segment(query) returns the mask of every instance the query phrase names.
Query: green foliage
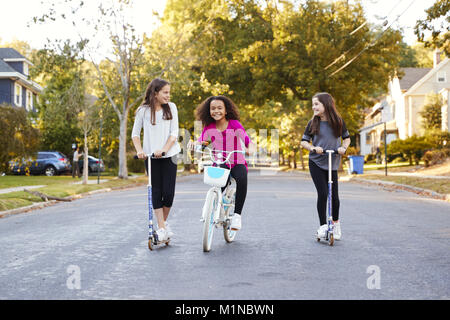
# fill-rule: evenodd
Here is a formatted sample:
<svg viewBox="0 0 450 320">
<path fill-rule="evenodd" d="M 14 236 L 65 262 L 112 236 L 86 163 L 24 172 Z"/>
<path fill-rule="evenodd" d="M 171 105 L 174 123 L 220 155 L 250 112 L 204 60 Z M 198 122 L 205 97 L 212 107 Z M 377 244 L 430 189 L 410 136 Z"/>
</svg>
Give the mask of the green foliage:
<svg viewBox="0 0 450 320">
<path fill-rule="evenodd" d="M 84 87 L 82 79 L 83 75 L 81 68 L 83 61 L 81 54 L 84 44 L 80 43 L 73 45 L 68 41 L 59 46 L 55 45 L 53 49 L 42 49 L 37 52 L 35 58 L 37 62 L 33 71 L 34 75 L 41 77 L 45 87 L 39 98 L 37 123 L 42 135 L 41 148 L 47 150 L 56 150 L 68 155 L 72 154 L 71 147 L 73 142 L 81 141 L 81 131 L 78 124 L 78 118 L 79 106 L 83 103 L 84 95 Z"/>
<path fill-rule="evenodd" d="M 22 108 L 18 108 L 3 104 L 0 107 L 0 132 L 2 133 L 0 136 L 0 172 L 4 172 L 7 170 L 9 161 L 15 158 L 29 156 L 37 150 L 40 136 L 38 130 L 34 128 L 29 118 L 27 118 L 27 112 Z"/>
<path fill-rule="evenodd" d="M 427 141 L 425 137 L 419 137 L 416 135 L 414 135 L 404 140 L 398 139 L 393 141 L 388 145 L 387 150 L 389 154 L 401 153 L 404 157 L 409 159 L 410 164 L 412 165 L 414 160 L 416 164 L 419 164 L 419 161 L 427 150 L 432 148 L 434 146 L 429 142 Z"/>
<path fill-rule="evenodd" d="M 418 40 L 419 41 L 424 43 L 425 47 L 442 48 L 446 55 L 450 57 L 450 32 L 448 26 L 450 22 L 450 17 L 449 13 L 450 9 L 450 0 L 436 0 L 432 6 L 426 10 L 427 16 L 424 20 L 417 21 L 414 30 Z M 431 37 L 425 39 L 425 32 L 431 32 Z M 444 28 L 445 24 L 448 27 Z"/>
<path fill-rule="evenodd" d="M 440 129 L 442 120 L 441 112 L 442 100 L 440 94 L 429 94 L 426 98 L 426 102 L 420 114 L 422 118 L 422 127 L 426 130 Z"/>
</svg>

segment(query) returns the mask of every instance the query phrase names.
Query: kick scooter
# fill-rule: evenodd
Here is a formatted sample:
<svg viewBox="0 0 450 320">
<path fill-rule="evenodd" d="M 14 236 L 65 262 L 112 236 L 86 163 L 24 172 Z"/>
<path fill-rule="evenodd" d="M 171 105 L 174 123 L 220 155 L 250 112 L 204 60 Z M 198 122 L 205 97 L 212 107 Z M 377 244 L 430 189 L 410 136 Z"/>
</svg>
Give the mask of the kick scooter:
<svg viewBox="0 0 450 320">
<path fill-rule="evenodd" d="M 147 187 L 148 195 L 148 201 L 149 223 L 148 246 L 151 251 L 155 247 L 161 244 L 169 245 L 170 239 L 160 241 L 157 234 L 154 229 L 153 224 L 153 212 L 152 195 L 151 172 L 151 158 L 154 158 L 154 154 L 150 154 L 152 155 L 147 155 L 148 162 L 148 166 L 147 170 L 148 174 L 148 183 Z M 138 156 L 134 156 L 135 159 L 138 159 Z M 166 155 L 163 151 L 162 156 Z"/>
<path fill-rule="evenodd" d="M 327 218 L 327 225 L 328 227 L 324 237 L 323 240 L 328 241 L 329 246 L 333 246 L 334 242 L 334 226 L 332 216 L 332 182 L 333 184 L 332 177 L 332 155 L 334 154 L 338 154 L 337 150 L 325 150 L 328 155 L 328 204 L 327 209 L 328 207 Z M 317 236 L 317 241 L 320 242 L 321 238 Z M 315 153 L 315 151 L 312 152 Z"/>
</svg>

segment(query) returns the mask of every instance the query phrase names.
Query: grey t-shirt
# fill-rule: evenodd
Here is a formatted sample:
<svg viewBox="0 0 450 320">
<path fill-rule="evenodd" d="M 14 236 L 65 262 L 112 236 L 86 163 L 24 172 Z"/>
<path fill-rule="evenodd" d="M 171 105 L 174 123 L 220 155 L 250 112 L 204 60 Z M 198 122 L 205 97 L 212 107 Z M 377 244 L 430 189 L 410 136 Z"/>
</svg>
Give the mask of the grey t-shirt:
<svg viewBox="0 0 450 320">
<path fill-rule="evenodd" d="M 338 149 L 341 145 L 341 137 L 335 137 L 332 127 L 329 125 L 328 121 L 320 121 L 320 129 L 318 135 L 314 135 L 309 131 L 312 123 L 311 119 L 308 123 L 302 138 L 302 141 L 312 142 L 313 146 L 321 147 L 324 151 L 324 153 L 320 154 L 310 152 L 309 157 L 314 163 L 322 169 L 328 170 L 328 153 L 325 152 L 325 150 L 334 150 Z M 338 170 L 341 156 L 338 154 L 332 156 L 332 170 Z M 343 120 L 342 136 L 342 140 L 350 137 L 349 133 L 347 129 L 344 121 Z"/>
</svg>

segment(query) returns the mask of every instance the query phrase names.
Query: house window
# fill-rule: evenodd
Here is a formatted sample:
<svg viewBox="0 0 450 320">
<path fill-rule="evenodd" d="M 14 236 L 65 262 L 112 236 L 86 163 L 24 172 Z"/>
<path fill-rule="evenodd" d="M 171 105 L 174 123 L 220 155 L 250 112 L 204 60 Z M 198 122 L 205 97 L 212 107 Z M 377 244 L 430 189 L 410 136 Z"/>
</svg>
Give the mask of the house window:
<svg viewBox="0 0 450 320">
<path fill-rule="evenodd" d="M 27 90 L 26 97 L 26 107 L 27 111 L 32 111 L 33 107 L 33 93 L 31 91 Z"/>
<path fill-rule="evenodd" d="M 21 106 L 22 102 L 22 89 L 21 85 L 20 85 L 16 83 L 15 86 L 15 90 L 14 101 L 16 105 L 17 106 Z"/>
<path fill-rule="evenodd" d="M 440 83 L 445 83 L 446 81 L 446 73 L 445 71 L 441 71 L 437 73 L 437 82 Z"/>
<path fill-rule="evenodd" d="M 28 63 L 24 62 L 23 64 L 23 68 L 24 74 L 28 76 L 29 74 L 29 70 Z"/>
<path fill-rule="evenodd" d="M 371 144 L 371 135 L 372 134 L 368 133 L 366 135 L 366 144 Z"/>
</svg>

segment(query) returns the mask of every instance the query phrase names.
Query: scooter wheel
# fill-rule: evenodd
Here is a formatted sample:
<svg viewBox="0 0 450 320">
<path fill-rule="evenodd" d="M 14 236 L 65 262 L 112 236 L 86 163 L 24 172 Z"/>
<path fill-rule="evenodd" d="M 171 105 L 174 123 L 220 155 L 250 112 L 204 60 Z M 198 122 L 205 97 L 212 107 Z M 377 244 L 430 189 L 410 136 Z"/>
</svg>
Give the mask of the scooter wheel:
<svg viewBox="0 0 450 320">
<path fill-rule="evenodd" d="M 320 242 L 320 238 L 317 238 L 317 242 Z"/>
<path fill-rule="evenodd" d="M 333 246 L 334 242 L 334 236 L 335 235 L 331 234 L 329 240 L 329 245 L 332 246 Z"/>
<path fill-rule="evenodd" d="M 149 250 L 153 250 L 153 246 L 152 241 L 150 238 L 148 241 L 148 246 Z"/>
</svg>

